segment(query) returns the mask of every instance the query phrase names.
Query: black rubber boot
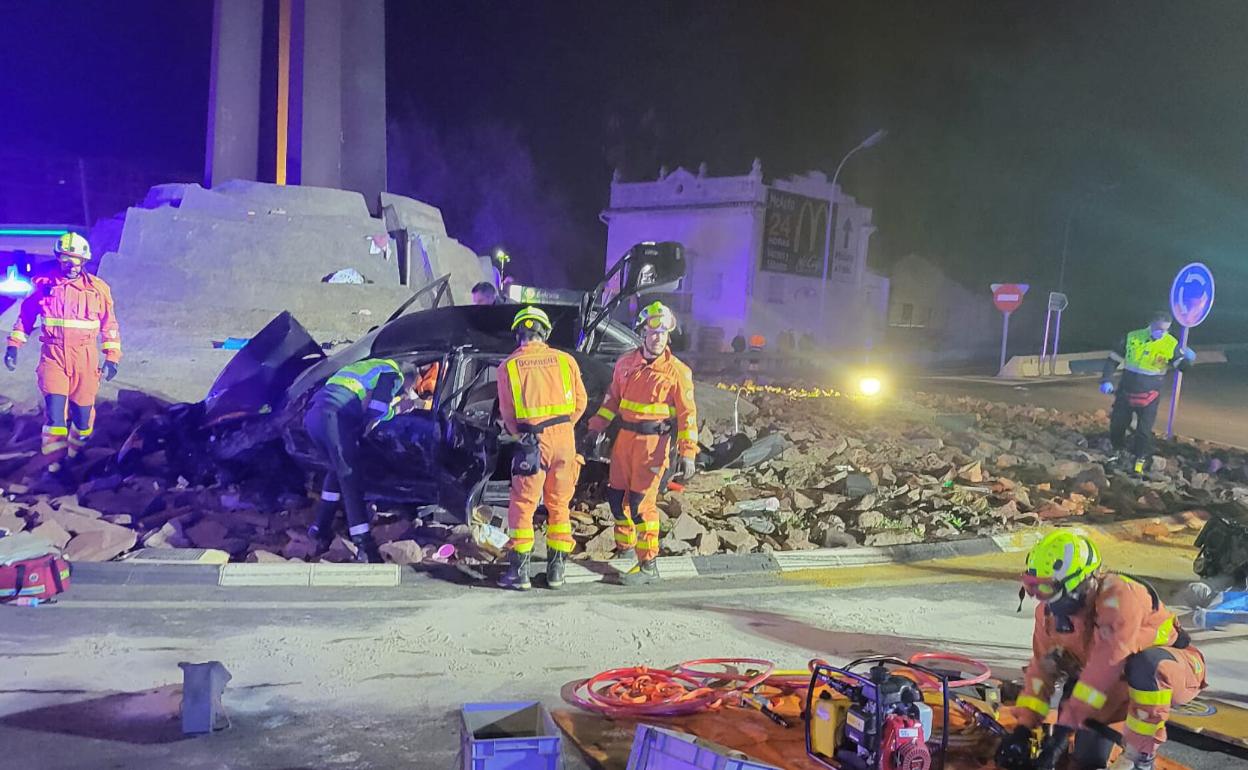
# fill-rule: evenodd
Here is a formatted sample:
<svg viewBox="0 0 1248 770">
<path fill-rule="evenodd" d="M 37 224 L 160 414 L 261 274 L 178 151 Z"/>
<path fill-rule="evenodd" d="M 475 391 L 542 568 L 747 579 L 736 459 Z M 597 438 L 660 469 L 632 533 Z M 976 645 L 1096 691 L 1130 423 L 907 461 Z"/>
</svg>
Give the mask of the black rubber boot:
<svg viewBox="0 0 1248 770">
<path fill-rule="evenodd" d="M 651 584 L 659 581 L 660 577 L 656 559 L 639 561 L 636 567 L 623 575 L 621 579 L 622 584 L 626 586 L 638 586 Z"/>
<path fill-rule="evenodd" d="M 567 554 L 559 551 L 551 551 L 548 561 L 546 572 L 546 578 L 547 586 L 552 589 L 559 589 L 565 584 L 565 578 Z"/>
<path fill-rule="evenodd" d="M 530 569 L 531 554 L 527 553 L 520 553 L 512 551 L 509 558 L 509 569 L 499 580 L 498 584 L 503 587 L 524 591 L 531 590 Z"/>
<path fill-rule="evenodd" d="M 334 534 L 331 527 L 327 527 L 323 531 L 318 524 L 313 524 L 308 528 L 307 535 L 314 541 L 315 547 L 315 556 L 319 557 L 325 554 L 333 544 Z"/>
<path fill-rule="evenodd" d="M 355 561 L 361 563 L 384 563 L 384 559 L 380 553 L 378 546 L 370 533 L 365 533 L 352 536 L 351 540 L 356 545 L 357 549 Z"/>
</svg>

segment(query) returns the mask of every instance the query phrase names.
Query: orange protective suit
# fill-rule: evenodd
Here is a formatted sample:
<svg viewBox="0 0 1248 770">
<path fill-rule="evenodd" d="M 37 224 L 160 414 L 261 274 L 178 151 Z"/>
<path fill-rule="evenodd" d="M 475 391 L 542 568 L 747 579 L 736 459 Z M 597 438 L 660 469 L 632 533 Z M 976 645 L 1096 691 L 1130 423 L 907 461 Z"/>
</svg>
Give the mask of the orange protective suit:
<svg viewBox="0 0 1248 770">
<path fill-rule="evenodd" d="M 84 272 L 72 280 L 60 275 L 35 277 L 33 293 L 22 302 L 18 318 L 8 338 L 8 346 L 21 347 L 33 332 L 38 319 L 42 320 L 41 357 L 36 369 L 39 388 L 43 394 L 64 396 L 80 412 L 90 416 L 100 384 L 100 365 L 97 338 L 101 340 L 104 359 L 116 363 L 121 359 L 121 341 L 110 288 L 104 280 Z M 91 433 L 93 420 L 67 427 L 64 414 L 48 414 L 43 437 L 43 452 L 55 463 L 66 454 L 76 454 Z"/>
<path fill-rule="evenodd" d="M 1126 576 L 1110 573 L 1101 577 L 1079 611 L 1069 617 L 1074 631 L 1059 634 L 1054 616 L 1042 604 L 1037 608 L 1032 658 L 1026 669 L 1024 687 L 1014 714 L 1022 726 L 1035 727 L 1048 715 L 1056 678 L 1062 673 L 1078 677 L 1070 697 L 1061 703 L 1057 723 L 1077 729 L 1089 718 L 1107 725 L 1125 720 L 1124 744 L 1139 754 L 1151 756 L 1166 738 L 1165 725 L 1171 706 L 1189 703 L 1206 685 L 1204 659 L 1150 586 Z"/>
<path fill-rule="evenodd" d="M 419 374 L 415 387 L 415 391 L 418 396 L 422 398 L 429 399 L 435 395 L 437 385 L 440 374 L 440 362 L 435 361 L 422 369 Z"/>
<path fill-rule="evenodd" d="M 535 434 L 540 454 L 540 466 L 536 474 L 526 476 L 512 475 L 509 511 L 509 548 L 518 553 L 530 553 L 534 542 L 533 515 L 544 494 L 547 515 L 547 547 L 553 551 L 570 553 L 574 546 L 569 506 L 578 481 L 582 461 L 577 454 L 574 427 L 587 408 L 587 396 L 578 364 L 571 355 L 535 340 L 524 344 L 500 364 L 497 373 L 500 413 L 508 433 L 524 437 Z"/>
<path fill-rule="evenodd" d="M 650 363 L 639 349 L 620 358 L 616 363 L 613 378 L 602 406 L 588 424 L 591 431 L 603 432 L 618 415 L 622 425 L 612 450 L 608 485 L 615 498 L 612 502 L 617 549 L 636 548 L 638 560 L 650 560 L 658 556 L 660 519 L 657 504 L 659 486 L 668 466 L 671 432 L 676 431 L 678 453 L 685 457 L 696 457 L 698 450 L 697 420 L 692 371 L 668 350 Z"/>
</svg>

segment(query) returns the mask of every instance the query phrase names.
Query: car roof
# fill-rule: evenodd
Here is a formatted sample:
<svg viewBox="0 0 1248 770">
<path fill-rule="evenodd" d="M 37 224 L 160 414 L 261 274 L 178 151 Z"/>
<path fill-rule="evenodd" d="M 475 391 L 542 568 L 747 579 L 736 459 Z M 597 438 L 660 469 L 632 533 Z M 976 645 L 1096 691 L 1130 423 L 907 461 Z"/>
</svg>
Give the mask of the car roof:
<svg viewBox="0 0 1248 770">
<path fill-rule="evenodd" d="M 514 304 L 496 305 L 457 305 L 410 313 L 381 326 L 372 344 L 372 356 L 388 357 L 420 350 L 446 350 L 467 346 L 483 352 L 507 354 L 516 348 L 511 326 L 515 315 L 522 306 Z M 577 306 L 537 304 L 550 317 L 553 327 L 549 342 L 552 346 L 569 350 L 575 348 L 580 329 L 580 314 Z"/>
</svg>

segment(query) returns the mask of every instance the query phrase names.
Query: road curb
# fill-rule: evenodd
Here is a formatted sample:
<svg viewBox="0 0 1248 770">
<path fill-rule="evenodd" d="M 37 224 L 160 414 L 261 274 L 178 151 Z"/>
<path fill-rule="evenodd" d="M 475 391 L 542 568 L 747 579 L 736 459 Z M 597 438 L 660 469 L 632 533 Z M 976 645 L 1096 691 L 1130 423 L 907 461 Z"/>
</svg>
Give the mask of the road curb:
<svg viewBox="0 0 1248 770">
<path fill-rule="evenodd" d="M 142 586 L 161 585 L 215 586 L 226 588 L 263 587 L 300 587 L 379 588 L 399 586 L 410 571 L 395 564 L 374 565 L 294 562 L 283 563 L 175 564 L 150 564 L 123 561 L 117 562 L 86 562 L 74 564 L 73 582 L 84 585 Z M 914 562 L 1013 550 L 1025 550 L 1032 539 L 1025 532 L 948 542 L 752 554 L 719 554 L 712 556 L 675 556 L 658 558 L 660 573 L 666 579 L 680 579 L 792 572 Z M 568 563 L 566 580 L 570 584 L 612 582 L 634 565 L 633 561 L 592 562 L 574 561 Z"/>
<path fill-rule="evenodd" d="M 74 564 L 73 581 L 83 585 L 141 586 L 162 585 L 214 586 L 226 588 L 276 587 L 341 588 L 384 588 L 401 586 L 414 571 L 395 564 L 378 565 L 294 562 L 280 563 L 178 564 L 123 561 Z M 1042 527 L 963 540 L 875 547 L 860 547 L 749 554 L 719 554 L 711 556 L 671 556 L 657 559 L 663 579 L 719 578 L 743 575 L 782 574 L 807 571 L 922 562 L 941 559 L 1027 551 L 1055 526 Z M 1067 528 L 1090 536 L 1108 539 L 1127 539 L 1141 536 L 1149 524 L 1162 523 L 1182 529 L 1204 521 L 1191 513 L 1099 525 L 1070 524 Z M 567 584 L 617 583 L 620 575 L 636 563 L 622 560 L 606 562 L 572 561 L 567 564 Z"/>
</svg>

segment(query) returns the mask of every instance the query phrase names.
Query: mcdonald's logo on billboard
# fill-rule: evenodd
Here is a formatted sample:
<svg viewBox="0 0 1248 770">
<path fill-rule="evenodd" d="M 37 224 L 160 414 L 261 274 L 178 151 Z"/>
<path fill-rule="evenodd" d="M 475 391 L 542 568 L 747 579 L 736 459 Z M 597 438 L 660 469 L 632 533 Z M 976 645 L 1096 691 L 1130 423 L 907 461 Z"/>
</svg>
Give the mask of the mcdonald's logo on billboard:
<svg viewBox="0 0 1248 770">
<path fill-rule="evenodd" d="M 822 276 L 830 202 L 769 188 L 768 193 L 761 270 L 810 277 Z"/>
</svg>

